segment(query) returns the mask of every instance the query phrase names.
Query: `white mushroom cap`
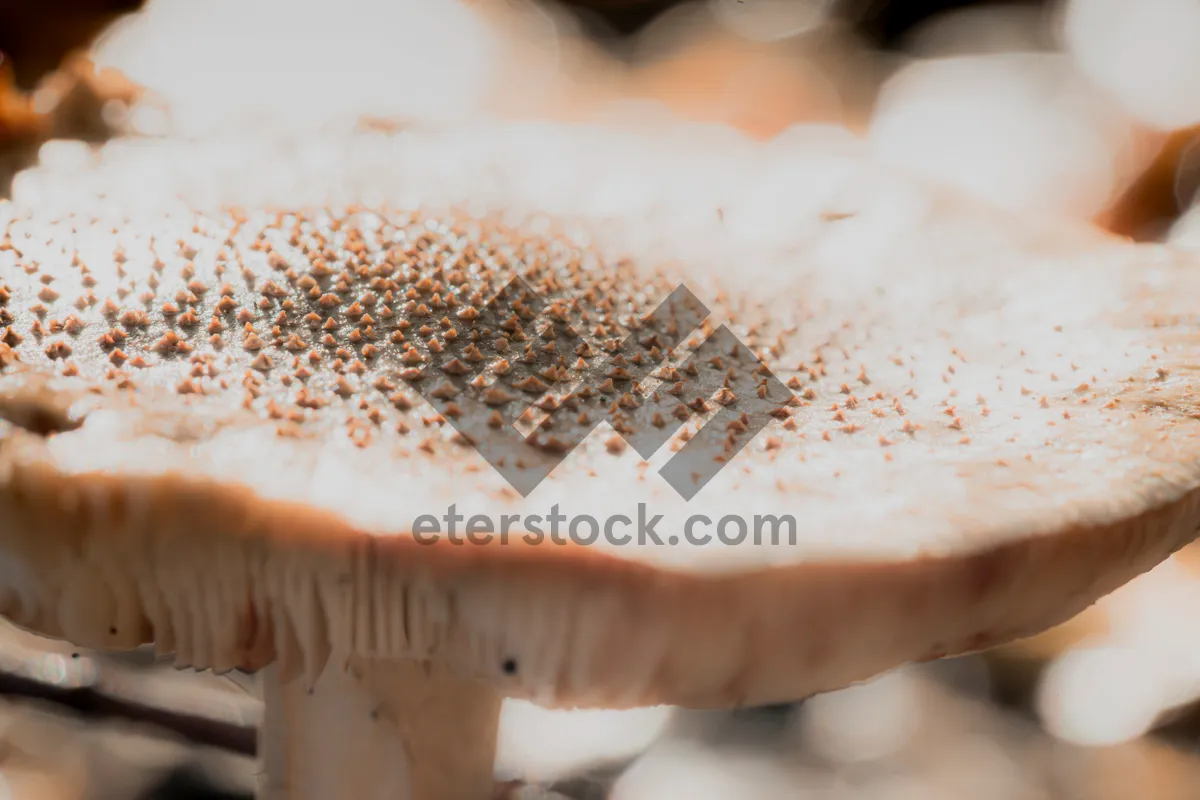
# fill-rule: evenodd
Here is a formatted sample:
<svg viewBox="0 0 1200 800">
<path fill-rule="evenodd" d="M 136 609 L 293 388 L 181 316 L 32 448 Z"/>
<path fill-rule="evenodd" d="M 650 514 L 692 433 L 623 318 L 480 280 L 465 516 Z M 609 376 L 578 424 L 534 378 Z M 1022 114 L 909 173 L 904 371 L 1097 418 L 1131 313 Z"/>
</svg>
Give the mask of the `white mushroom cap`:
<svg viewBox="0 0 1200 800">
<path fill-rule="evenodd" d="M 521 125 L 434 136 L 419 133 L 297 143 L 115 143 L 88 169 L 21 175 L 15 202 L 0 205 L 4 325 L 0 333 L 0 610 L 19 624 L 94 647 L 154 643 L 186 664 L 223 670 L 271 663 L 317 675 L 331 652 L 370 659 L 427 659 L 549 706 L 738 705 L 787 700 L 861 680 L 900 663 L 979 649 L 1059 623 L 1193 539 L 1200 516 L 1193 310 L 1200 274 L 1192 260 L 1167 248 L 1129 246 L 1078 230 L 1046 232 L 886 172 L 846 145 L 797 132 L 770 146 L 697 133 L 696 139 Z M 446 359 L 466 356 L 473 321 L 458 313 L 518 272 L 587 334 L 613 337 L 683 282 L 712 312 L 696 343 L 725 323 L 795 394 L 780 418 L 738 450 L 739 415 L 720 418 L 704 462 L 729 455 L 728 463 L 688 502 L 657 472 L 676 452 L 666 443 L 644 463 L 607 428 L 596 430 L 524 498 L 406 384 L 404 368 L 424 368 L 432 387 L 458 376 Z M 797 542 L 693 545 L 521 544 L 518 524 L 508 545 L 420 544 L 411 532 L 421 514 L 548 514 L 556 502 L 565 516 L 662 515 L 655 531 L 666 541 L 693 515 L 793 515 Z M 564 442 L 623 394 L 552 414 Z M 518 387 L 530 374 L 515 356 L 500 380 L 514 415 L 533 398 Z M 683 390 L 715 392 L 726 369 L 705 361 Z M 624 416 L 628 436 L 650 430 L 655 406 L 646 402 Z M 736 388 L 726 410 L 768 413 Z M 571 389 L 574 352 L 552 388 Z M 540 449 L 521 444 L 510 457 L 536 463 Z M 477 344 L 487 365 L 501 358 L 486 336 Z"/>
</svg>

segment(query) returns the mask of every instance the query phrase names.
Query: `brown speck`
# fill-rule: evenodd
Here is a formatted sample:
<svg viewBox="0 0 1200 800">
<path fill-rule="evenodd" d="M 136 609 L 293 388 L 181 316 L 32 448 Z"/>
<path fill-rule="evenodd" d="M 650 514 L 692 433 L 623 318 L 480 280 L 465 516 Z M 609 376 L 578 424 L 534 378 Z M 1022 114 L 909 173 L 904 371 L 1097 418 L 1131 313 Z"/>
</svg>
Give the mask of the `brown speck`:
<svg viewBox="0 0 1200 800">
<path fill-rule="evenodd" d="M 514 388 L 532 394 L 542 394 L 549 388 L 547 384 L 535 376 L 530 375 L 523 379 L 514 383 Z"/>
<path fill-rule="evenodd" d="M 243 348 L 250 351 L 260 350 L 264 345 L 264 343 L 260 337 L 254 332 L 250 332 L 245 337 L 243 341 Z"/>
<path fill-rule="evenodd" d="M 134 309 L 126 311 L 120 314 L 118 320 L 120 324 L 126 327 L 146 327 L 149 323 L 149 318 L 144 311 Z"/>
<path fill-rule="evenodd" d="M 49 286 L 45 286 L 39 291 L 38 296 L 43 302 L 52 303 L 60 297 L 59 293 Z"/>
<path fill-rule="evenodd" d="M 606 373 L 607 377 L 611 379 L 624 381 L 631 380 L 633 377 L 627 370 L 622 367 L 615 367 Z"/>
<path fill-rule="evenodd" d="M 64 359 L 71 355 L 72 350 L 70 346 L 64 341 L 59 340 L 52 343 L 45 349 L 46 355 L 52 359 Z"/>
<path fill-rule="evenodd" d="M 173 331 L 169 331 L 151 346 L 151 350 L 161 354 L 165 354 L 175 352 L 183 342 L 179 336 Z"/>
<path fill-rule="evenodd" d="M 484 360 L 484 355 L 474 343 L 467 345 L 463 352 L 463 357 L 472 362 L 478 362 Z"/>
<path fill-rule="evenodd" d="M 389 395 L 388 399 L 392 406 L 402 411 L 409 410 L 414 406 L 408 396 L 401 392 L 396 392 Z"/>
<path fill-rule="evenodd" d="M 458 395 L 458 390 L 450 381 L 445 381 L 437 387 L 431 392 L 432 396 L 438 399 L 448 400 Z"/>
<path fill-rule="evenodd" d="M 542 449 L 553 452 L 565 452 L 570 449 L 571 444 L 552 435 L 544 441 L 540 443 Z"/>
</svg>

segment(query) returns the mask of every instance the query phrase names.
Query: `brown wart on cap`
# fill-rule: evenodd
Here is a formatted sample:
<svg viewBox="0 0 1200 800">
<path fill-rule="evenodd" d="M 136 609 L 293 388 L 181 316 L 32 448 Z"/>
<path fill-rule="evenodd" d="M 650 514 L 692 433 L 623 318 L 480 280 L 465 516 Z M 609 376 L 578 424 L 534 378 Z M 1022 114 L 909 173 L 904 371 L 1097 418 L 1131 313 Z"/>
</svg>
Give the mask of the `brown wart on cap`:
<svg viewBox="0 0 1200 800">
<path fill-rule="evenodd" d="M 673 316 L 637 330 L 630 352 L 610 352 L 677 282 L 678 274 L 486 219 L 358 210 L 164 215 L 150 235 L 89 216 L 46 215 L 14 205 L 2 237 L 4 336 L 0 349 L 0 612 L 22 626 L 89 647 L 154 645 L 184 667 L 265 670 L 264 797 L 294 800 L 487 798 L 501 698 L 522 696 L 547 705 L 625 707 L 661 703 L 713 708 L 784 701 L 843 686 L 903 663 L 978 649 L 1055 625 L 1192 540 L 1200 520 L 1200 379 L 1193 363 L 1200 325 L 1188 303 L 1200 293 L 1200 270 L 1168 251 L 1092 243 L 1055 255 L 1026 244 L 1018 228 L 971 264 L 939 250 L 950 229 L 934 214 L 865 271 L 844 249 L 812 243 L 812 259 L 747 238 L 734 243 L 780 285 L 751 302 L 752 282 L 701 272 L 714 322 L 698 327 Z M 559 498 L 588 513 L 643 501 L 656 512 L 795 515 L 799 541 L 730 547 L 459 546 L 418 542 L 412 521 L 468 496 L 490 513 L 542 513 Z M 784 409 L 755 409 L 760 375 L 741 385 L 732 351 L 667 367 L 640 386 L 633 373 L 657 366 L 674 335 L 699 344 L 716 331 L 720 319 L 795 393 Z M 536 470 L 605 419 L 616 429 L 590 435 L 526 502 L 465 441 L 484 445 L 533 406 L 553 425 L 495 461 Z M 674 429 L 687 424 L 662 452 L 670 457 L 685 441 L 725 467 L 689 506 L 650 470 L 640 470 L 626 443 Z M 519 273 L 549 309 L 539 316 L 526 296 L 501 315 L 487 301 Z M 770 434 L 741 447 L 759 412 L 773 416 Z M 45 339 L 43 326 L 71 314 L 72 328 Z M 75 259 L 73 241 L 88 242 L 97 252 Z M 869 208 L 837 225 L 870 224 Z M 574 385 L 591 368 L 597 385 Z M 461 414 L 472 397 L 485 412 Z"/>
</svg>

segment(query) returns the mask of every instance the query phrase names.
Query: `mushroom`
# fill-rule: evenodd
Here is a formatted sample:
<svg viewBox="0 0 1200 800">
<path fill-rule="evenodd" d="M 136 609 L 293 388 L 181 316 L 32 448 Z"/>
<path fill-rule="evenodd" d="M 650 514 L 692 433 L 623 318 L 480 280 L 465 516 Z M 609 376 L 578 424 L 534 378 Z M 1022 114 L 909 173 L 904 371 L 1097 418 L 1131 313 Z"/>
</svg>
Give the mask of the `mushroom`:
<svg viewBox="0 0 1200 800">
<path fill-rule="evenodd" d="M 84 175 L 37 170 L 21 176 L 14 202 L 0 206 L 0 313 L 11 332 L 0 350 L 0 613 L 23 628 L 98 649 L 153 645 L 183 668 L 263 671 L 264 798 L 487 798 L 493 787 L 492 759 L 502 698 L 524 698 L 549 707 L 740 706 L 791 700 L 863 680 L 900 664 L 982 649 L 1062 622 L 1192 540 L 1200 520 L 1200 424 L 1194 356 L 1200 325 L 1190 304 L 1200 288 L 1196 262 L 1167 248 L 1125 245 L 1084 230 L 1043 230 L 888 173 L 841 143 L 745 144 L 719 158 L 647 139 L 606 145 L 572 128 L 522 128 L 522 135 L 356 137 L 314 144 L 322 157 L 289 160 L 298 149 L 168 142 L 106 149 Z M 671 185 L 655 184 L 615 209 L 611 187 L 647 174 L 647 163 L 688 178 L 686 204 Z M 334 174 L 376 206 L 321 205 L 319 182 Z M 512 438 L 536 399 L 516 388 L 553 368 L 532 436 Z M 511 213 L 465 212 L 449 204 L 473 198 Z M 514 214 L 556 207 L 560 223 Z M 805 164 L 806 183 L 776 164 Z M 559 194 L 545 174 L 572 175 Z M 205 324 L 180 326 L 185 311 Z"/>
</svg>

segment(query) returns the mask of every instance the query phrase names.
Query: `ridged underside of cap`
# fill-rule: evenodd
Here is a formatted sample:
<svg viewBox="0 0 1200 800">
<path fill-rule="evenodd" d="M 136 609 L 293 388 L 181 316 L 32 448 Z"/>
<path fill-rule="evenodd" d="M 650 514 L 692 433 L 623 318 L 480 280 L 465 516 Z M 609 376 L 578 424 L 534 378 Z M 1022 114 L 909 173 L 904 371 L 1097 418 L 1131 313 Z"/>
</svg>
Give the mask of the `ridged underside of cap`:
<svg viewBox="0 0 1200 800">
<path fill-rule="evenodd" d="M 277 660 L 285 674 L 316 679 L 329 658 L 428 659 L 497 685 L 504 694 L 559 706 L 628 707 L 662 703 L 711 708 L 777 702 L 839 687 L 902 663 L 986 648 L 1061 622 L 1193 539 L 1200 514 L 1200 492 L 1133 520 L 1105 526 L 1074 528 L 966 556 L 916 559 L 897 563 L 811 563 L 724 576 L 666 572 L 582 548 L 503 550 L 421 546 L 404 537 L 374 538 L 305 507 L 260 501 L 248 492 L 178 476 L 152 478 L 80 477 L 69 479 L 21 469 L 7 474 L 0 523 L 10 540 L 2 562 L 5 588 L 0 613 L 24 626 L 87 646 L 110 648 L 152 642 L 180 666 L 255 669 Z"/>
</svg>

